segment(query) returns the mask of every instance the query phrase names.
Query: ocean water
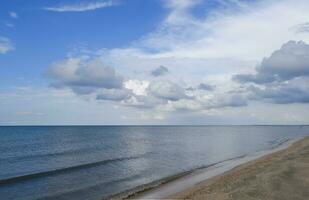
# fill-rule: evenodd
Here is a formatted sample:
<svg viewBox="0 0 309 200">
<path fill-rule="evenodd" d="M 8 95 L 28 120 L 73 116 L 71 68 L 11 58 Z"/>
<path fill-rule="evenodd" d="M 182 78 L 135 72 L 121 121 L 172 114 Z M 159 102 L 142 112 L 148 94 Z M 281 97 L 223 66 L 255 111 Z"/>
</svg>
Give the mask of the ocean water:
<svg viewBox="0 0 309 200">
<path fill-rule="evenodd" d="M 73 126 L 29 127 L 0 127 L 0 199 L 18 199 L 22 200 L 45 199 L 54 199 L 95 200 L 105 198 L 111 195 L 182 172 L 205 166 L 228 159 L 251 154 L 276 147 L 285 141 L 309 135 L 309 126 Z"/>
</svg>

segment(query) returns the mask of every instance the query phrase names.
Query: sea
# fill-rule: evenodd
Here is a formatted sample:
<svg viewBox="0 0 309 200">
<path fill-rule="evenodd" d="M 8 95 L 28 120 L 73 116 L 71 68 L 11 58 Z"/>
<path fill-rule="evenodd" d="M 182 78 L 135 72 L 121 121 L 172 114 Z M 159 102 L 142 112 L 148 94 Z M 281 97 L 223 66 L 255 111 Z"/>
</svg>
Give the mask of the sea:
<svg viewBox="0 0 309 200">
<path fill-rule="evenodd" d="M 37 199 L 78 200 L 96 200 L 107 199 L 116 194 L 126 191 L 179 174 L 211 165 L 218 162 L 243 156 L 248 156 L 263 151 L 273 149 L 288 141 L 309 135 L 309 126 L 0 126 L 0 199 L 7 200 L 33 200 Z"/>
</svg>

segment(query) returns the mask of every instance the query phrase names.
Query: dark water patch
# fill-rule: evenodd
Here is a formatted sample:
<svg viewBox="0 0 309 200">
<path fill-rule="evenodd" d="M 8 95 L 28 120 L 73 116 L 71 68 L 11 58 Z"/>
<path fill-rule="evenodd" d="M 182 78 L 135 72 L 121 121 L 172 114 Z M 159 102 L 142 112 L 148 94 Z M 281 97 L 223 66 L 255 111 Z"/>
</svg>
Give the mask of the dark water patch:
<svg viewBox="0 0 309 200">
<path fill-rule="evenodd" d="M 18 162 L 30 160 L 41 159 L 46 159 L 46 158 L 50 159 L 53 157 L 69 156 L 77 155 L 77 154 L 81 155 L 82 154 L 86 154 L 92 152 L 99 151 L 102 149 L 94 148 L 81 148 L 79 149 L 74 149 L 57 152 L 45 153 L 36 154 L 19 156 L 13 156 L 4 158 L 0 158 L 0 162 Z"/>
<path fill-rule="evenodd" d="M 71 171 L 83 169 L 90 168 L 102 165 L 111 164 L 109 163 L 119 162 L 127 160 L 132 160 L 141 158 L 147 154 L 143 154 L 143 155 L 136 156 L 126 157 L 117 158 L 104 160 L 96 162 L 89 163 L 73 166 L 68 167 L 64 168 L 56 169 L 48 171 L 40 172 L 31 174 L 27 174 L 19 176 L 2 179 L 0 181 L 0 186 L 6 184 L 12 183 L 20 181 L 25 181 L 31 179 L 38 178 L 44 176 L 49 176 L 51 175 L 63 173 Z"/>
</svg>

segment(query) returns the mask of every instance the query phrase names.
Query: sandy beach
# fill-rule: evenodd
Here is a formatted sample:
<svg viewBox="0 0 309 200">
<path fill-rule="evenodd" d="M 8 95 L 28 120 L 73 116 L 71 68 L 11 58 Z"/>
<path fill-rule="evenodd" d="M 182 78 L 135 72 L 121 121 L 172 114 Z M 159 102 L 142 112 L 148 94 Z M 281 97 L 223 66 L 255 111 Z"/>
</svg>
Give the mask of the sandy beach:
<svg viewBox="0 0 309 200">
<path fill-rule="evenodd" d="M 179 175 L 154 184 L 158 186 L 154 187 L 148 185 L 130 192 L 117 196 L 112 199 L 169 199 L 226 200 L 270 200 L 274 199 L 283 200 L 307 200 L 309 195 L 309 138 L 308 136 L 300 140 L 284 142 L 283 144 L 272 150 L 261 152 L 255 155 L 248 157 L 243 157 L 227 160 L 208 167 Z"/>
<path fill-rule="evenodd" d="M 200 200 L 204 199 L 211 200 L 256 200 L 260 199 L 267 200 L 307 200 L 309 196 L 309 137 L 308 137 L 296 142 L 289 147 L 285 149 L 265 156 L 237 167 L 223 174 L 202 182 L 193 187 L 176 194 L 169 197 L 169 199 L 193 199 Z"/>
</svg>

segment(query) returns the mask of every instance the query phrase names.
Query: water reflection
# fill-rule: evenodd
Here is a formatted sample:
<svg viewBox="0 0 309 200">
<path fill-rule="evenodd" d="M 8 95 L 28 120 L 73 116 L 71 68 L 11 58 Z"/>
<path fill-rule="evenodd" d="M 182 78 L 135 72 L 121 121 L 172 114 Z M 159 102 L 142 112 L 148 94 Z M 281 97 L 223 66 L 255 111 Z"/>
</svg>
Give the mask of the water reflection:
<svg viewBox="0 0 309 200">
<path fill-rule="evenodd" d="M 160 127 L 109 127 L 83 126 L 81 127 L 0 127 L 0 156 L 0 179 L 25 174 L 47 171 L 74 166 L 83 166 L 72 169 L 15 182 L 0 185 L 0 194 L 2 199 L 34 199 L 44 197 L 50 197 L 54 199 L 88 199 L 93 200 L 143 184 L 187 170 L 206 165 L 230 158 L 274 147 L 285 138 L 293 138 L 309 134 L 309 126 L 226 126 L 180 127 L 176 126 Z"/>
</svg>

